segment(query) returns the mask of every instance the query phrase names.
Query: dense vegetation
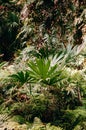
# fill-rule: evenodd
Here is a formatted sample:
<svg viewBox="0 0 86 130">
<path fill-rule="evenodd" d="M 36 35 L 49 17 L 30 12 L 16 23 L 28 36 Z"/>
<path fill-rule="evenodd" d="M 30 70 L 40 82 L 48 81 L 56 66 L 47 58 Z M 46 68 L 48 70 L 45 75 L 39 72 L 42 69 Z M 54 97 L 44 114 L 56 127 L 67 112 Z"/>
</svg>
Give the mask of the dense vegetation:
<svg viewBox="0 0 86 130">
<path fill-rule="evenodd" d="M 85 48 L 86 42 L 86 8 L 86 4 L 85 0 L 82 1 L 78 0 L 26 0 L 28 1 L 20 0 L 0 0 L 0 117 L 0 125 L 5 124 L 3 123 L 11 118 L 20 124 L 25 124 L 28 126 L 24 128 L 19 128 L 19 130 L 86 130 L 86 46 Z M 14 129 L 17 130 L 17 128 Z"/>
</svg>

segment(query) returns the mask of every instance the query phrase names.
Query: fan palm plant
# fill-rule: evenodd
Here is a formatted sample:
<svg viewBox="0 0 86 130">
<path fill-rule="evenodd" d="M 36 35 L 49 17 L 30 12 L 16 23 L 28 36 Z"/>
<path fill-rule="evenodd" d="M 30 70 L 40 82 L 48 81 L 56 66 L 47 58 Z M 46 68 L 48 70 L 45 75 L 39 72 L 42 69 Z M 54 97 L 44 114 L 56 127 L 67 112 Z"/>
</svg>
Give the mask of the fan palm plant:
<svg viewBox="0 0 86 130">
<path fill-rule="evenodd" d="M 24 71 L 19 71 L 21 72 L 17 72 L 16 74 L 13 74 L 10 76 L 12 79 L 13 80 L 16 82 L 18 82 L 22 85 L 27 82 L 29 81 L 30 83 L 32 80 L 32 79 L 29 74 L 28 71 L 22 72 Z"/>
<path fill-rule="evenodd" d="M 56 85 L 56 83 L 61 81 L 61 80 L 65 78 L 66 77 L 62 74 L 63 72 L 63 71 L 61 68 L 60 70 L 57 64 L 54 64 L 52 67 L 51 61 L 48 59 L 38 58 L 40 59 L 36 59 L 35 62 L 31 61 L 28 63 L 29 67 L 29 71 L 30 75 L 34 80 L 35 82 L 39 82 L 49 85 Z"/>
</svg>

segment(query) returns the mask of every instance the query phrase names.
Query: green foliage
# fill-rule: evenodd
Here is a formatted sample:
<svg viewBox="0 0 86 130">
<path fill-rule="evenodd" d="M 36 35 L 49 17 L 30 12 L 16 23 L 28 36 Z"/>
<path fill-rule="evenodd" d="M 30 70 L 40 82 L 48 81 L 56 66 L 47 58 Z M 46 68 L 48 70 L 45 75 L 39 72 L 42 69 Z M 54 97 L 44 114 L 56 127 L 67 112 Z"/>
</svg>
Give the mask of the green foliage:
<svg viewBox="0 0 86 130">
<path fill-rule="evenodd" d="M 13 82 L 18 82 L 22 85 L 27 82 L 31 82 L 31 78 L 28 71 L 22 72 L 24 71 L 19 71 L 21 72 L 17 72 L 17 74 L 14 74 L 10 75 L 11 79 L 15 81 Z"/>
<path fill-rule="evenodd" d="M 33 120 L 35 116 L 39 117 L 43 117 L 43 114 L 46 110 L 48 102 L 48 98 L 47 100 L 45 96 L 44 98 L 44 95 L 41 94 L 40 96 L 33 96 L 27 97 L 30 99 L 25 102 L 13 103 L 10 108 L 10 111 L 16 115 L 20 115 L 24 117 L 26 120 L 33 121 Z"/>
<path fill-rule="evenodd" d="M 48 0 L 36 0 L 32 2 L 27 1 L 28 5 L 27 5 L 28 7 L 27 12 L 25 9 L 27 8 L 23 8 L 23 12 L 26 11 L 26 13 L 22 13 L 24 14 L 20 17 L 22 18 L 27 14 L 29 15 L 25 18 L 27 19 L 22 20 L 23 24 L 22 30 L 24 30 L 21 36 L 21 39 L 23 39 L 23 43 L 28 44 L 34 44 L 35 46 L 39 48 L 44 47 L 44 48 L 47 47 L 48 49 L 48 51 L 50 51 L 54 53 L 54 49 L 55 50 L 61 47 L 62 47 L 62 42 L 66 47 L 68 43 L 72 43 L 75 45 L 76 42 L 78 44 L 82 42 L 81 37 L 78 37 L 78 39 L 74 38 L 74 35 L 78 35 L 77 32 L 82 32 L 81 29 L 83 25 L 83 21 L 82 23 L 80 22 L 84 20 L 79 21 L 78 20 L 76 24 L 75 21 L 75 14 L 77 17 L 81 15 L 85 7 L 84 8 L 85 3 L 84 5 L 85 2 L 80 2 L 80 1 L 77 3 L 71 0 L 69 2 L 65 0 L 66 1 Z M 80 5 L 83 5 L 83 9 L 82 10 Z M 79 22 L 79 26 L 77 28 L 77 26 Z M 25 24 L 25 23 L 27 23 L 26 27 Z M 31 30 L 33 31 L 29 31 L 29 29 Z M 47 51 L 46 55 L 48 53 Z M 30 15 L 29 13 L 30 10 Z M 82 19 L 84 19 L 83 17 Z M 47 50 L 46 48 L 45 50 Z M 73 23 L 75 24 L 72 24 Z M 80 31 L 77 31 L 78 30 Z"/>
<path fill-rule="evenodd" d="M 20 45 L 16 43 L 16 36 L 18 32 L 19 25 L 20 23 L 19 24 L 19 19 L 18 14 L 20 14 L 16 11 L 15 11 L 16 9 L 16 7 L 15 4 L 12 4 L 8 2 L 8 4 L 6 3 L 4 3 L 4 6 L 2 2 L 0 13 L 0 40 L 1 38 L 0 43 L 0 53 L 4 55 L 3 56 L 2 58 L 5 60 L 6 60 L 10 59 L 13 55 L 14 52 Z M 13 9 L 12 8 L 14 8 L 15 8 L 14 12 Z M 13 7 L 11 8 L 11 5 Z"/>
<path fill-rule="evenodd" d="M 48 59 L 36 59 L 36 61 L 35 62 L 31 61 L 28 63 L 29 67 L 29 72 L 31 77 L 35 79 L 34 80 L 37 82 L 39 82 L 49 85 L 54 85 L 59 82 L 65 78 L 62 74 L 62 70 L 59 69 L 57 64 L 53 65 L 51 65 L 51 61 Z"/>
<path fill-rule="evenodd" d="M 83 122 L 81 123 L 74 128 L 74 130 L 83 130 L 81 129 L 85 130 L 86 128 L 86 122 Z"/>
<path fill-rule="evenodd" d="M 10 75 L 9 82 L 11 82 L 13 90 L 10 88 L 9 90 L 9 85 L 4 86 L 4 95 L 5 99 L 9 99 L 11 96 L 12 101 L 10 103 L 10 101 L 3 103 L 4 102 L 2 99 L 1 104 L 1 108 L 4 104 L 3 110 L 1 109 L 1 113 L 4 110 L 7 110 L 4 112 L 9 112 L 14 114 L 15 115 L 19 115 L 24 117 L 26 121 L 33 121 L 34 117 L 39 117 L 42 121 L 47 122 L 51 122 L 56 125 L 63 127 L 65 129 L 74 129 L 77 125 L 78 124 L 82 122 L 82 119 L 85 120 L 84 115 L 85 115 L 84 110 L 82 110 L 84 114 L 80 115 L 81 111 L 79 112 L 75 112 L 78 101 L 77 88 L 77 85 L 79 85 L 78 87 L 81 87 L 79 81 L 80 83 L 83 78 L 83 82 L 85 80 L 83 76 L 84 76 L 83 73 L 79 72 L 78 70 L 76 71 L 70 67 L 70 71 L 66 72 L 66 71 L 71 63 L 73 63 L 73 56 L 75 59 L 76 55 L 75 51 L 72 51 L 71 46 L 68 46 L 68 48 L 64 50 L 63 54 L 62 52 L 54 56 L 55 57 L 52 56 L 46 59 L 33 57 L 30 59 L 26 58 L 26 64 L 28 60 L 28 67 L 27 65 L 26 69 L 18 72 L 16 74 Z M 33 84 L 32 93 L 33 94 L 29 94 L 28 87 L 32 86 Z M 70 110 L 65 112 L 66 109 L 75 109 L 74 111 Z M 13 86 L 18 86 L 19 84 L 19 87 L 15 87 Z M 79 114 L 75 116 L 75 113 Z M 68 65 L 68 66 L 66 69 L 66 65 Z M 74 92 L 74 94 L 71 93 Z M 57 87 L 52 87 L 55 86 Z"/>
<path fill-rule="evenodd" d="M 17 116 L 13 116 L 13 120 L 19 123 L 20 124 L 24 124 L 25 123 L 25 119 L 21 116 L 19 115 L 15 115 Z"/>
<path fill-rule="evenodd" d="M 83 109 L 77 109 L 73 110 L 66 110 L 63 116 L 63 126 L 66 130 L 71 129 L 69 130 L 74 130 L 74 127 L 75 129 L 77 125 L 82 123 L 82 122 L 86 121 L 86 111 Z M 65 120 L 64 121 L 64 119 L 65 119 Z"/>
<path fill-rule="evenodd" d="M 85 129 L 86 117 L 86 75 L 85 59 L 86 55 L 84 50 L 80 56 L 78 56 L 81 50 L 82 46 L 73 46 L 76 44 L 82 44 L 82 38 L 83 28 L 85 24 L 85 18 L 83 14 L 84 9 L 85 1 L 82 2 L 78 1 L 78 3 L 71 0 L 70 1 L 62 0 L 27 0 L 27 4 L 25 1 L 18 1 L 0 0 L 0 55 L 0 59 L 8 60 L 14 55 L 17 59 L 5 66 L 4 67 L 4 62 L 0 63 L 0 113 L 7 113 L 15 116 L 15 120 L 20 123 L 26 123 L 26 121 L 34 122 L 32 128 L 29 130 L 62 130 L 62 128 L 65 130 L 81 129 L 79 130 Z M 25 3 L 26 4 L 19 15 L 21 7 L 22 9 L 21 3 Z M 17 48 L 26 47 L 23 51 L 19 50 L 17 53 Z M 29 47 L 30 45 L 34 45 L 34 49 Z M 40 119 L 44 122 L 46 123 L 41 123 Z M 80 57 L 83 58 L 81 62 Z M 14 54 L 15 50 L 16 51 L 15 56 Z M 12 63 L 12 66 L 8 65 Z M 61 127 L 55 127 L 59 125 Z M 15 74 L 15 69 L 17 71 Z M 80 105 L 79 98 L 81 102 Z M 51 122 L 47 124 L 46 122 Z M 11 67 L 16 68 L 12 69 Z"/>
</svg>

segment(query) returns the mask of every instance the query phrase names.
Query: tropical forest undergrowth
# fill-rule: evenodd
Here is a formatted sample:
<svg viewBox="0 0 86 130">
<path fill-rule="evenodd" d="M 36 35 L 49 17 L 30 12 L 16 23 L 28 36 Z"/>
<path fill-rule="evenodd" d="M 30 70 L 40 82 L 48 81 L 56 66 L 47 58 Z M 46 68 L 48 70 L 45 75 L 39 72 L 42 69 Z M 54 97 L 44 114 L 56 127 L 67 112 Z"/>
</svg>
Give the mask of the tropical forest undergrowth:
<svg viewBox="0 0 86 130">
<path fill-rule="evenodd" d="M 78 0 L 29 0 L 26 1 L 22 0 L 5 0 L 0 0 L 0 130 L 7 130 L 11 129 L 20 130 L 86 130 L 86 4 L 85 0 L 82 1 Z M 14 122 L 14 124 L 7 125 L 6 122 L 10 122 Z"/>
</svg>

